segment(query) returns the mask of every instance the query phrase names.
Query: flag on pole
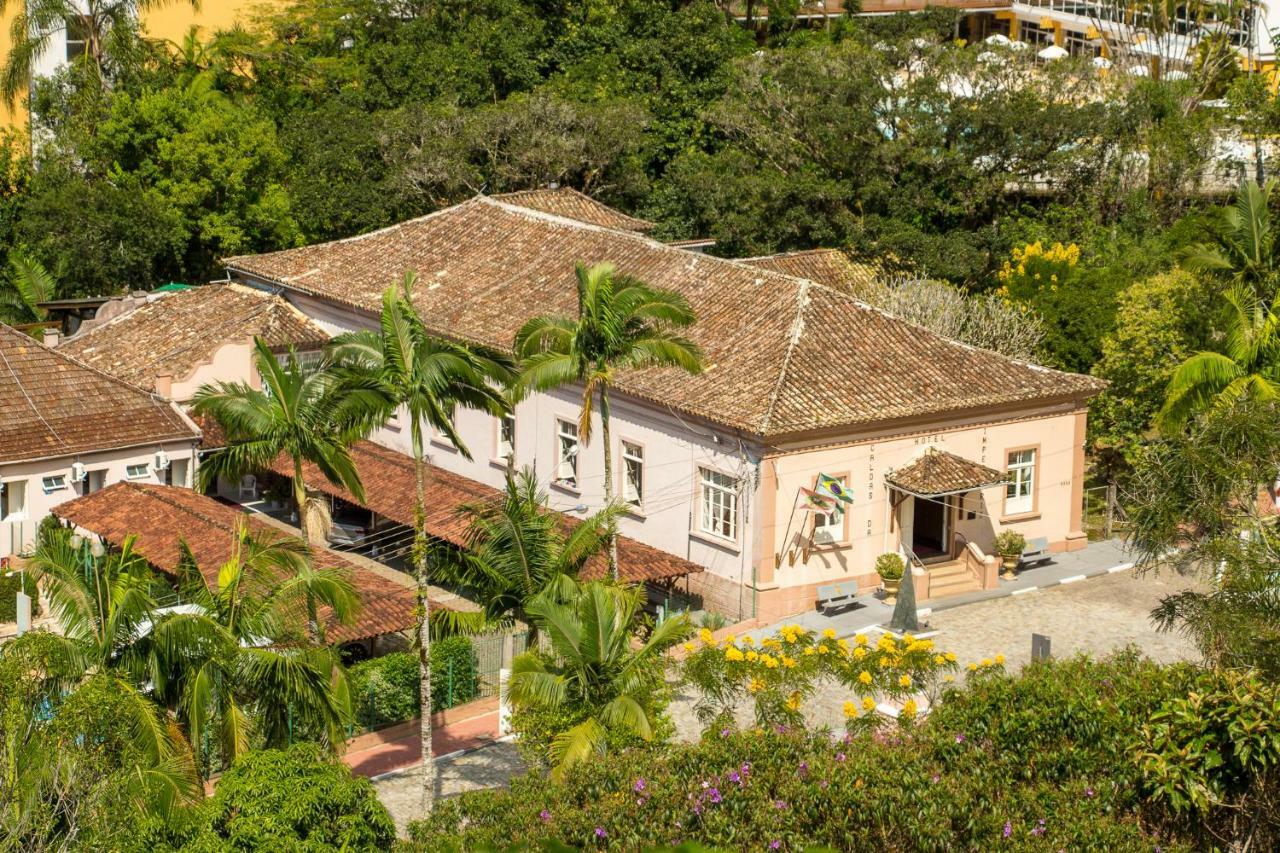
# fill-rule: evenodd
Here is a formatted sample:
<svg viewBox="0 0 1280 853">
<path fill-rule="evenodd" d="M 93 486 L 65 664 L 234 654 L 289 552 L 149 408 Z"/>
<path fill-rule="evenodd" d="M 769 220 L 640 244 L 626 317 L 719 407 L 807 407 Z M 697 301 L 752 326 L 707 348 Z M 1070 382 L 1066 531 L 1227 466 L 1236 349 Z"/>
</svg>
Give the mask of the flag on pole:
<svg viewBox="0 0 1280 853">
<path fill-rule="evenodd" d="M 846 486 L 837 479 L 821 473 L 818 476 L 815 490 L 819 494 L 849 504 L 853 502 L 852 495 Z"/>
<path fill-rule="evenodd" d="M 832 498 L 809 489 L 801 487 L 798 494 L 797 506 L 806 511 L 829 512 L 834 509 L 834 502 Z"/>
</svg>

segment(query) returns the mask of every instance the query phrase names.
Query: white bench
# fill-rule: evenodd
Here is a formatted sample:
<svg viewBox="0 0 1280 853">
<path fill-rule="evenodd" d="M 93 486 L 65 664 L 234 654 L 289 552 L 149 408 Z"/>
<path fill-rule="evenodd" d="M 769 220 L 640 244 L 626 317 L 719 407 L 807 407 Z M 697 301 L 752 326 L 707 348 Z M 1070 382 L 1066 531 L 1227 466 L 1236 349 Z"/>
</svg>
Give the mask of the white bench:
<svg viewBox="0 0 1280 853">
<path fill-rule="evenodd" d="M 1023 568 L 1048 562 L 1053 558 L 1049 550 L 1049 543 L 1047 537 L 1038 537 L 1027 541 L 1019 560 L 1019 567 Z"/>
<path fill-rule="evenodd" d="M 817 608 L 819 612 L 825 614 L 829 611 L 853 604 L 856 600 L 858 593 L 858 585 L 855 581 L 835 584 L 822 585 L 817 588 Z"/>
</svg>

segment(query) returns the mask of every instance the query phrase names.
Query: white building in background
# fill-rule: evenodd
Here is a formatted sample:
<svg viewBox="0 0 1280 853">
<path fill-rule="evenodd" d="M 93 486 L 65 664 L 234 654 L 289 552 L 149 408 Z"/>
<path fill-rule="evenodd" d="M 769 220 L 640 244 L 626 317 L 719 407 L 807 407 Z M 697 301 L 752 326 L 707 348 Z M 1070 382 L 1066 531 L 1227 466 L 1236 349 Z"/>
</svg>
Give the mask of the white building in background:
<svg viewBox="0 0 1280 853">
<path fill-rule="evenodd" d="M 195 470 L 200 430 L 174 404 L 154 394 L 78 362 L 9 327 L 0 324 L 0 559 L 27 552 L 33 546 L 39 523 L 55 505 L 121 481 L 190 486 Z"/>
</svg>

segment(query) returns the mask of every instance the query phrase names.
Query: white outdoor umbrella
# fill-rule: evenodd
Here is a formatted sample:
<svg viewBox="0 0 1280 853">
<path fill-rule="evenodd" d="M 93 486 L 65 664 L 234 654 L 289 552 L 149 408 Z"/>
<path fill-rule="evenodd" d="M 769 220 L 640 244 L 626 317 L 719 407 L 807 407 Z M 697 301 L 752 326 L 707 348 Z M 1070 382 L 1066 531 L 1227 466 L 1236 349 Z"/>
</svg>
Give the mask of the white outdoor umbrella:
<svg viewBox="0 0 1280 853">
<path fill-rule="evenodd" d="M 997 33 L 987 37 L 984 41 L 986 44 L 1002 46 L 1007 46 L 1011 44 L 1011 40 L 1006 36 Z"/>
<path fill-rule="evenodd" d="M 1057 60 L 1069 56 L 1069 52 L 1060 46 L 1056 45 L 1051 45 L 1037 52 L 1037 56 L 1044 60 Z"/>
<path fill-rule="evenodd" d="M 1145 64 L 1136 64 L 1127 68 L 1126 72 L 1131 75 L 1141 77 L 1146 77 L 1150 76 L 1150 70 Z"/>
<path fill-rule="evenodd" d="M 1112 62 L 1105 57 L 1097 56 L 1092 59 L 1092 65 L 1097 68 L 1102 69 L 1108 69 L 1112 66 Z"/>
<path fill-rule="evenodd" d="M 1025 42 L 1019 41 L 1009 41 L 1007 45 L 1011 50 L 1022 51 L 1029 49 L 1029 45 Z"/>
</svg>

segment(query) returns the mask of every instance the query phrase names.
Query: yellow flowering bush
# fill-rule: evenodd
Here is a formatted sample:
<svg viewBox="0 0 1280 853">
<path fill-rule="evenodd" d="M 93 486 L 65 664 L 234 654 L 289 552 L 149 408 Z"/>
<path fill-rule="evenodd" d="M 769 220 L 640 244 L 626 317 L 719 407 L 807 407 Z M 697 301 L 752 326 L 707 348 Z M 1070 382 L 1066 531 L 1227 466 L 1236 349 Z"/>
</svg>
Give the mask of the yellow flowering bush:
<svg viewBox="0 0 1280 853">
<path fill-rule="evenodd" d="M 1065 244 L 1055 242 L 1047 248 L 1041 240 L 1012 249 L 1011 258 L 1004 262 L 998 274 L 1001 295 L 1018 300 L 1025 300 L 1038 291 L 1056 291 L 1067 283 L 1076 270 L 1080 259 L 1080 249 L 1075 243 Z"/>
<path fill-rule="evenodd" d="M 907 701 L 921 692 L 931 698 L 942 678 L 956 669 L 955 655 L 938 651 L 930 639 L 882 634 L 873 642 L 865 633 L 854 636 L 851 641 L 839 638 L 831 628 L 818 634 L 795 624 L 781 627 L 775 635 L 759 640 L 726 638 L 721 644 L 705 643 L 682 661 L 681 676 L 696 692 L 695 712 L 705 725 L 725 726 L 741 699 L 751 700 L 757 726 L 801 724 L 804 704 L 821 682 L 836 683 L 853 691 L 855 697 L 843 705 L 849 727 L 875 725 L 874 716 L 858 712 L 874 710 L 878 697 Z M 900 715 L 907 722 L 918 714 L 914 711 Z"/>
</svg>

